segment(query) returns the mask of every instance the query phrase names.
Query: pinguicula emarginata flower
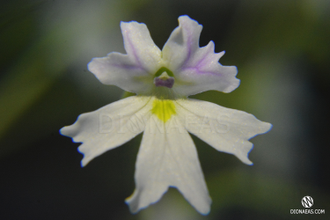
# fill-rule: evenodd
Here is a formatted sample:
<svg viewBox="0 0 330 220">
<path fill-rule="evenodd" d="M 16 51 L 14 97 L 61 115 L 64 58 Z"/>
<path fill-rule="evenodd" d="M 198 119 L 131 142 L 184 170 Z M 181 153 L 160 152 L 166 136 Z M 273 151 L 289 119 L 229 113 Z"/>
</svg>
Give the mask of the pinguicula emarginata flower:
<svg viewBox="0 0 330 220">
<path fill-rule="evenodd" d="M 219 151 L 235 155 L 244 163 L 251 165 L 248 154 L 254 145 L 248 140 L 258 134 L 265 133 L 271 129 L 271 124 L 260 121 L 252 115 L 242 111 L 225 108 L 209 102 L 187 98 L 188 96 L 210 90 L 215 90 L 227 93 L 232 91 L 238 87 L 240 81 L 236 78 L 237 70 L 236 66 L 223 66 L 218 62 L 223 53 L 214 53 L 214 44 L 212 40 L 206 47 L 199 47 L 199 38 L 202 26 L 187 16 L 179 16 L 179 25 L 172 33 L 161 51 L 154 43 L 145 24 L 134 22 L 121 22 L 121 28 L 127 55 L 113 52 L 102 58 L 94 58 L 88 65 L 88 69 L 104 84 L 117 86 L 136 95 L 117 101 L 92 112 L 80 115 L 74 124 L 61 129 L 61 134 L 72 138 L 74 142 L 82 142 L 78 150 L 85 155 L 81 163 L 83 167 L 96 157 L 127 142 L 143 131 L 143 136 L 136 163 L 135 180 L 136 188 L 132 196 L 125 200 L 133 214 L 159 200 L 169 187 L 176 187 L 193 207 L 202 214 L 209 214 L 211 201 L 193 141 L 188 132 L 193 134 Z"/>
</svg>

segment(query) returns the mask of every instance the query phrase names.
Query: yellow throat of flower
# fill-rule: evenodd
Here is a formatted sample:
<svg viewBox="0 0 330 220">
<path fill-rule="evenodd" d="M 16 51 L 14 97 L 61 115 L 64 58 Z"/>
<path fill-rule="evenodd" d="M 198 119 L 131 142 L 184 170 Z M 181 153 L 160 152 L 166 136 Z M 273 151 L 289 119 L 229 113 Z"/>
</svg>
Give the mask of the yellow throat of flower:
<svg viewBox="0 0 330 220">
<path fill-rule="evenodd" d="M 164 99 L 163 100 L 159 99 L 155 99 L 153 102 L 153 104 L 152 113 L 156 115 L 159 119 L 165 123 L 171 118 L 171 116 L 176 114 L 176 108 L 174 103 L 172 100 Z"/>
</svg>

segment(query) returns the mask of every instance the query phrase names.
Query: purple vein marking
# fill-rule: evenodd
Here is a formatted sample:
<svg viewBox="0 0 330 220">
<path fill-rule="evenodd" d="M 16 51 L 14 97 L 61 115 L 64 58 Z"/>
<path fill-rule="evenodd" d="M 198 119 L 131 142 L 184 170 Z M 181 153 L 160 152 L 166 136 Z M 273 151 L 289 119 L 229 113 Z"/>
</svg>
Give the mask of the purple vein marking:
<svg viewBox="0 0 330 220">
<path fill-rule="evenodd" d="M 134 45 L 131 41 L 130 36 L 129 38 L 130 33 L 131 32 L 127 31 L 127 41 L 129 45 L 132 49 L 132 52 L 136 62 L 137 62 L 139 68 L 142 69 L 146 71 L 146 69 L 142 66 L 137 54 L 136 55 L 136 51 Z"/>
</svg>

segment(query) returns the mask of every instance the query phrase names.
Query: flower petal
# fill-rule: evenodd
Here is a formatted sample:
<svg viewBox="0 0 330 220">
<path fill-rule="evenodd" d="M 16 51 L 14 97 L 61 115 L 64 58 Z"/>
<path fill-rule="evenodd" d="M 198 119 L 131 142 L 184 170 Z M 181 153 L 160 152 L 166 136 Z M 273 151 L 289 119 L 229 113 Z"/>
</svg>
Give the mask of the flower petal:
<svg viewBox="0 0 330 220">
<path fill-rule="evenodd" d="M 248 154 L 254 145 L 247 140 L 257 135 L 264 133 L 270 130 L 272 126 L 270 123 L 260 121 L 251 114 L 241 111 L 222 107 L 213 103 L 197 100 L 190 99 L 186 100 L 177 100 L 177 108 L 178 114 L 186 115 L 184 123 L 187 130 L 201 139 L 219 151 L 222 151 L 228 153 L 233 154 L 245 163 L 251 165 L 252 163 L 248 158 Z"/>
<path fill-rule="evenodd" d="M 158 201 L 167 190 L 169 186 L 177 187 L 178 189 L 197 211 L 203 214 L 207 214 L 210 210 L 211 199 L 210 199 L 199 162 L 197 153 L 193 141 L 181 123 L 177 116 L 173 116 L 167 123 L 163 123 L 156 115 L 152 115 L 144 133 L 137 159 L 135 176 L 136 188 L 132 196 L 127 199 L 126 201 L 130 207 L 130 210 L 134 213 Z"/>
<path fill-rule="evenodd" d="M 73 141 L 84 143 L 77 149 L 85 155 L 81 163 L 84 166 L 93 159 L 107 151 L 119 146 L 128 141 L 143 131 L 145 127 L 145 120 L 148 120 L 150 110 L 147 106 L 149 102 L 150 98 L 146 97 L 140 97 L 132 96 L 112 103 L 93 112 L 81 114 L 73 125 L 64 127 L 60 131 L 62 135 L 72 137 Z"/>
<path fill-rule="evenodd" d="M 139 94 L 150 94 L 151 89 L 153 86 L 153 76 L 160 67 L 161 65 L 161 50 L 155 45 L 145 24 L 139 23 L 133 21 L 131 22 L 121 22 L 121 28 L 124 40 L 124 44 L 127 54 L 111 53 L 106 57 L 100 58 L 95 58 L 88 64 L 88 68 L 102 83 L 110 85 L 115 85 L 127 91 Z"/>
<path fill-rule="evenodd" d="M 202 28 L 198 23 L 187 16 L 179 16 L 179 26 L 173 32 L 163 48 L 163 59 L 167 64 L 168 68 L 172 70 L 175 76 L 175 83 L 173 88 L 179 95 L 186 96 L 195 94 L 209 90 L 216 90 L 224 92 L 230 92 L 237 88 L 239 84 L 239 79 L 235 78 L 238 69 L 234 66 L 222 66 L 218 61 L 225 52 L 218 53 L 214 53 L 214 43 L 211 41 L 207 46 L 200 48 L 199 45 L 199 38 Z"/>
<path fill-rule="evenodd" d="M 138 23 L 134 21 L 130 22 L 121 22 L 121 28 L 124 40 L 125 49 L 130 59 L 134 61 L 137 65 L 142 67 L 144 69 L 150 74 L 154 75 L 160 67 L 161 59 L 161 53 L 160 49 L 156 46 L 151 37 L 146 25 L 142 23 Z"/>
</svg>

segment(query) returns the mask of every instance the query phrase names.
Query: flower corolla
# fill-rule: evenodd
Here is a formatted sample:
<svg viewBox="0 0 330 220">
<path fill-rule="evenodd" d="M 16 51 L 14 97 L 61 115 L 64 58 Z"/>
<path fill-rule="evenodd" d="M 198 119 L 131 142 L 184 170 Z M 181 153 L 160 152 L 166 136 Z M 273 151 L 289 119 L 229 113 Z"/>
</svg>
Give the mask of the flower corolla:
<svg viewBox="0 0 330 220">
<path fill-rule="evenodd" d="M 72 138 L 74 142 L 82 142 L 78 150 L 85 155 L 81 161 L 83 167 L 96 157 L 127 142 L 143 131 L 143 136 L 136 162 L 135 180 L 136 188 L 132 196 L 125 200 L 133 214 L 159 200 L 169 187 L 176 187 L 190 204 L 201 214 L 209 214 L 211 201 L 204 178 L 194 143 L 189 133 L 193 134 L 204 141 L 217 150 L 234 155 L 244 163 L 251 165 L 248 154 L 254 145 L 247 140 L 259 134 L 265 133 L 271 129 L 271 124 L 260 121 L 252 115 L 242 111 L 222 107 L 213 103 L 188 98 L 188 96 L 210 90 L 215 90 L 227 93 L 232 91 L 238 87 L 240 81 L 236 78 L 237 70 L 236 66 L 223 66 L 218 62 L 224 52 L 214 53 L 214 44 L 212 40 L 206 47 L 199 47 L 199 39 L 202 26 L 187 16 L 179 16 L 179 25 L 171 34 L 162 51 L 155 45 L 145 24 L 134 22 L 121 22 L 121 27 L 126 54 L 113 52 L 102 58 L 94 58 L 88 65 L 88 69 L 104 84 L 117 86 L 136 95 L 114 102 L 95 111 L 80 115 L 74 124 L 61 129 L 61 134 Z"/>
</svg>

